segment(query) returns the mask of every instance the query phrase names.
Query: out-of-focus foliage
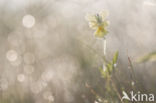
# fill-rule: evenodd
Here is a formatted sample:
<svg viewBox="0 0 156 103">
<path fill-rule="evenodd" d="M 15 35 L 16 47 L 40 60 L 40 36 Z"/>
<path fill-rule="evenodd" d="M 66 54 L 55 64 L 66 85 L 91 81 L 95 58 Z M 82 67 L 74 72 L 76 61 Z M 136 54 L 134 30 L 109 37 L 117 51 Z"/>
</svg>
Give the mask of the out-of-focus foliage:
<svg viewBox="0 0 156 103">
<path fill-rule="evenodd" d="M 119 99 L 120 94 L 119 94 L 115 84 L 114 83 L 112 79 L 113 73 L 114 72 L 117 65 L 118 55 L 118 50 L 114 55 L 112 61 L 108 62 L 107 60 L 107 63 L 104 59 L 105 64 L 104 62 L 105 68 L 101 68 L 99 69 L 102 77 L 104 78 L 106 82 L 105 83 L 105 97 L 103 97 L 103 98 L 96 94 L 96 103 L 102 103 L 115 102 L 120 101 L 120 97 Z"/>
<path fill-rule="evenodd" d="M 156 52 L 151 52 L 153 53 L 150 53 L 144 56 L 141 57 L 136 61 L 142 63 L 144 62 L 151 61 L 156 61 Z"/>
<path fill-rule="evenodd" d="M 119 95 L 122 96 L 122 90 L 128 92 L 132 90 L 141 92 L 142 93 L 156 93 L 156 83 L 155 79 L 156 69 L 155 71 L 156 64 L 152 62 L 137 64 L 134 62 L 134 58 L 142 54 L 154 51 L 154 47 L 156 43 L 155 38 L 155 26 L 156 28 L 155 19 L 156 15 L 154 6 L 142 0 L 96 0 L 98 1 L 92 0 L 0 0 L 0 103 L 92 103 L 96 102 L 117 103 L 121 103 Z M 88 26 L 84 16 L 88 13 L 93 14 L 91 13 L 102 11 L 104 8 L 110 12 L 109 19 L 111 25 L 106 31 L 109 29 L 109 34 L 107 38 L 107 53 L 106 58 L 102 58 L 103 52 L 103 41 L 100 40 L 94 37 L 92 32 Z M 102 66 L 104 60 L 105 60 L 106 68 L 108 68 L 107 74 L 111 75 L 112 78 L 103 78 L 101 73 L 98 68 Z M 133 73 L 132 70 L 127 58 L 130 55 L 134 71 Z M 106 30 L 97 27 L 97 33 L 102 33 Z M 118 53 L 116 53 L 113 60 L 113 55 L 116 50 L 119 50 L 120 57 L 116 58 Z M 85 84 L 89 84 L 89 89 Z M 135 73 L 135 80 L 133 74 Z"/>
<path fill-rule="evenodd" d="M 113 60 L 107 63 L 108 62 L 103 63 L 105 64 L 105 68 L 100 68 L 100 71 L 103 77 L 106 78 L 109 76 L 111 76 L 112 72 L 113 72 L 117 65 L 118 53 L 117 51 L 114 55 L 113 59 L 111 59 Z"/>
</svg>

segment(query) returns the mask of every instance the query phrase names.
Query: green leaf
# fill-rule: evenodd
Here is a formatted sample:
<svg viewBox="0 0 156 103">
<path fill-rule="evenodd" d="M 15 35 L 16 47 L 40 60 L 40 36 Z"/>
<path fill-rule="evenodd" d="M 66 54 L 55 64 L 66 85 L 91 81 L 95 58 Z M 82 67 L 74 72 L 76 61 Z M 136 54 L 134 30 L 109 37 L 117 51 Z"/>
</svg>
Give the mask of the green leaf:
<svg viewBox="0 0 156 103">
<path fill-rule="evenodd" d="M 108 63 L 106 66 L 109 74 L 111 75 L 113 68 L 112 67 L 112 63 Z"/>
<path fill-rule="evenodd" d="M 116 64 L 117 63 L 118 55 L 119 55 L 118 50 L 114 55 L 113 60 L 113 64 Z"/>
<path fill-rule="evenodd" d="M 151 52 L 153 53 L 150 53 L 138 59 L 137 62 L 141 63 L 149 61 L 156 61 L 156 52 Z"/>
<path fill-rule="evenodd" d="M 103 68 L 99 68 L 101 74 L 103 78 L 107 78 L 108 76 L 108 72 L 107 67 L 105 71 L 104 72 Z"/>
<path fill-rule="evenodd" d="M 118 63 L 117 62 L 118 56 L 118 50 L 114 55 L 113 60 L 109 62 L 107 62 L 106 66 L 105 64 L 106 68 L 104 71 L 103 68 L 99 68 L 99 69 L 101 73 L 102 77 L 106 78 L 111 75 L 112 75 L 112 73 L 114 69 L 114 64 Z"/>
</svg>

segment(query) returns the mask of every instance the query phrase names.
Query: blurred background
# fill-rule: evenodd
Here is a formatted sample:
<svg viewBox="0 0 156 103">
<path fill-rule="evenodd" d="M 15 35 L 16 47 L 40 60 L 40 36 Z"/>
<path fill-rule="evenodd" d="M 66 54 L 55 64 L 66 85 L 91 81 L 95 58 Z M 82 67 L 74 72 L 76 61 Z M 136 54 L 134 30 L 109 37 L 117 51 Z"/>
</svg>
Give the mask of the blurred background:
<svg viewBox="0 0 156 103">
<path fill-rule="evenodd" d="M 84 19 L 87 13 L 94 14 L 106 9 L 109 13 L 108 20 L 110 21 L 109 32 L 107 36 L 107 58 L 110 60 L 115 51 L 119 51 L 119 58 L 117 66 L 117 76 L 118 82 L 116 83 L 121 94 L 122 92 L 121 87 L 130 92 L 135 84 L 131 78 L 131 74 L 135 74 L 135 78 L 138 82 L 136 88 L 144 93 L 156 93 L 156 62 L 152 61 L 144 63 L 137 63 L 136 59 L 148 53 L 156 51 L 156 22 L 156 0 L 86 0 L 0 0 L 0 103 L 95 103 L 96 97 L 92 90 L 94 90 L 100 97 L 111 100 L 107 103 L 120 103 L 119 100 L 114 100 L 115 96 L 107 96 L 105 81 L 101 76 L 98 68 L 102 66 L 103 62 L 99 55 L 103 55 L 103 41 L 94 37 L 94 31 L 88 27 L 88 22 Z M 134 68 L 134 73 L 131 73 L 129 65 L 128 56 L 131 60 Z"/>
</svg>

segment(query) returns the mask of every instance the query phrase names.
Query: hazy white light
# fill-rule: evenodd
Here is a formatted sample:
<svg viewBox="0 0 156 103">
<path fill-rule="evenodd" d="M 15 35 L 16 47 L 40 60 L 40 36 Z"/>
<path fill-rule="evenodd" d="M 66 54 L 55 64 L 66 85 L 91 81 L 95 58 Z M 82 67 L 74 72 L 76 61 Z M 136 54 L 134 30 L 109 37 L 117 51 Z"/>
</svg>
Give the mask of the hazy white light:
<svg viewBox="0 0 156 103">
<path fill-rule="evenodd" d="M 48 72 L 44 72 L 41 77 L 41 78 L 44 79 L 42 80 L 47 82 L 51 80 L 53 76 L 52 72 L 48 71 L 50 72 L 46 71 Z"/>
<path fill-rule="evenodd" d="M 151 2 L 152 1 L 144 1 L 143 4 L 145 5 L 152 6 L 156 6 L 156 4 Z"/>
<path fill-rule="evenodd" d="M 22 38 L 17 34 L 10 34 L 8 37 L 8 42 L 11 44 L 9 45 L 18 46 L 22 43 Z"/>
<path fill-rule="evenodd" d="M 42 91 L 43 88 L 41 83 L 40 82 L 36 82 L 38 83 L 33 83 L 35 84 L 31 85 L 31 91 L 35 94 L 37 94 Z"/>
<path fill-rule="evenodd" d="M 104 63 L 103 66 L 103 70 L 106 71 L 106 67 Z"/>
<path fill-rule="evenodd" d="M 133 87 L 135 84 L 135 82 L 133 81 L 131 83 Z"/>
<path fill-rule="evenodd" d="M 21 63 L 22 62 L 21 57 L 18 56 L 18 57 L 19 58 L 14 61 L 10 63 L 14 66 L 19 66 Z"/>
<path fill-rule="evenodd" d="M 9 50 L 6 55 L 7 59 L 12 62 L 17 60 L 18 56 L 17 52 L 14 50 Z"/>
<path fill-rule="evenodd" d="M 81 96 L 82 98 L 86 98 L 86 97 L 83 93 Z"/>
<path fill-rule="evenodd" d="M 0 90 L 6 90 L 8 87 L 8 81 L 5 79 L 0 79 Z"/>
<path fill-rule="evenodd" d="M 94 103 L 98 103 L 100 102 L 94 101 Z"/>
<path fill-rule="evenodd" d="M 43 86 L 44 88 L 48 85 L 47 82 L 46 82 L 42 80 L 41 81 L 42 88 Z"/>
<path fill-rule="evenodd" d="M 34 69 L 35 68 L 31 65 L 25 65 L 24 67 L 24 71 L 26 74 L 30 74 L 33 73 Z"/>
<path fill-rule="evenodd" d="M 27 28 L 29 28 L 33 27 L 35 23 L 35 19 L 34 16 L 27 14 L 29 15 L 25 15 L 23 18 L 23 26 Z"/>
<path fill-rule="evenodd" d="M 48 100 L 51 102 L 55 101 L 54 100 L 54 98 L 51 94 L 49 97 L 48 95 Z"/>
<path fill-rule="evenodd" d="M 51 93 L 52 92 L 47 91 L 43 93 L 43 98 L 46 99 L 48 98 L 49 95 L 50 97 Z"/>
<path fill-rule="evenodd" d="M 47 31 L 47 25 L 40 25 L 36 27 L 31 36 L 33 35 L 34 38 L 44 39 L 42 38 L 44 37 L 48 34 Z M 53 24 L 53 23 L 52 22 L 52 24 Z"/>
<path fill-rule="evenodd" d="M 117 64 L 115 62 L 114 67 L 117 67 Z"/>
<path fill-rule="evenodd" d="M 54 100 L 54 98 L 51 93 L 52 92 L 47 91 L 45 93 L 44 91 L 43 98 L 51 102 L 55 101 Z"/>
<path fill-rule="evenodd" d="M 25 53 L 24 56 L 24 62 L 27 64 L 33 64 L 35 62 L 35 58 L 33 54 L 31 53 Z"/>
<path fill-rule="evenodd" d="M 17 80 L 20 82 L 23 82 L 25 79 L 25 75 L 24 74 L 20 74 L 17 76 Z"/>
</svg>

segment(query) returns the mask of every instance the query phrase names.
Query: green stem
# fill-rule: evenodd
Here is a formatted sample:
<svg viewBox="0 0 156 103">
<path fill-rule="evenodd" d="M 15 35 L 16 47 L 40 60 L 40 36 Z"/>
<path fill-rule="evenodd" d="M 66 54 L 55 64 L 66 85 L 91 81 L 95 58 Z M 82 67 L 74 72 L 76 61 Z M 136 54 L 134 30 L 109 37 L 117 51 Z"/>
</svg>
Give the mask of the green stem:
<svg viewBox="0 0 156 103">
<path fill-rule="evenodd" d="M 106 54 L 106 43 L 107 43 L 105 38 L 104 36 L 103 43 L 103 47 L 104 59 L 103 66 L 103 70 L 107 69 L 106 68 L 106 58 L 105 60 Z"/>
</svg>

